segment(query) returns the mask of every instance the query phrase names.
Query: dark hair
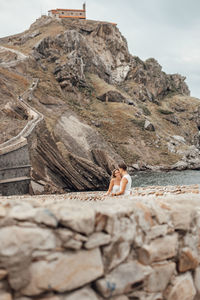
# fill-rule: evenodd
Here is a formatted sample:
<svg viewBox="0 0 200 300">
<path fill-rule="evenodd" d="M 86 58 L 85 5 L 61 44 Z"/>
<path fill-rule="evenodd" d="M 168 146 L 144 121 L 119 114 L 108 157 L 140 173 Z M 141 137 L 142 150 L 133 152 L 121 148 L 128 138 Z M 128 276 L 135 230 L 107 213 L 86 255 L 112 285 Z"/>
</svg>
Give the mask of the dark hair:
<svg viewBox="0 0 200 300">
<path fill-rule="evenodd" d="M 115 178 L 116 177 L 115 172 L 120 169 L 117 168 L 112 171 L 112 176 L 110 177 Z"/>
<path fill-rule="evenodd" d="M 122 162 L 123 163 L 121 163 L 117 166 L 125 171 L 127 170 L 127 168 L 126 164 Z"/>
</svg>

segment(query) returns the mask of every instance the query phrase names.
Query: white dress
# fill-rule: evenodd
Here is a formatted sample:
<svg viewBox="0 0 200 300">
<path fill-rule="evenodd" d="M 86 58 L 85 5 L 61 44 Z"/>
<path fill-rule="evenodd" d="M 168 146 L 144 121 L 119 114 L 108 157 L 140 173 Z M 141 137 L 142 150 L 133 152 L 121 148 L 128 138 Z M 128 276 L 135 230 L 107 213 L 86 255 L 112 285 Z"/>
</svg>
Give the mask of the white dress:
<svg viewBox="0 0 200 300">
<path fill-rule="evenodd" d="M 121 192 L 123 178 L 126 178 L 128 182 L 127 181 L 126 187 L 124 193 L 124 195 L 129 195 L 131 194 L 131 190 L 132 180 L 130 175 L 128 174 L 127 174 L 123 176 L 121 181 L 120 184 L 120 190 Z"/>
<path fill-rule="evenodd" d="M 112 192 L 110 193 L 116 193 L 120 191 L 120 185 L 114 185 L 112 189 Z"/>
</svg>

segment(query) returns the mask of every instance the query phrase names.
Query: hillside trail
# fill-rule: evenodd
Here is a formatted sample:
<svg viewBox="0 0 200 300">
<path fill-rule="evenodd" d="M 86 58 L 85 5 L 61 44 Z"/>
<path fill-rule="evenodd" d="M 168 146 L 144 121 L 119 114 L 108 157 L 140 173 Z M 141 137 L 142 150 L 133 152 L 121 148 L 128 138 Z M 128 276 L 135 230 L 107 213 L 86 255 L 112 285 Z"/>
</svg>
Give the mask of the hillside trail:
<svg viewBox="0 0 200 300">
<path fill-rule="evenodd" d="M 2 53 L 6 51 L 12 52 L 13 53 L 17 55 L 17 57 L 9 62 L 2 62 L 1 61 L 0 66 L 5 67 L 12 67 L 16 65 L 16 64 L 29 58 L 30 57 L 21 52 L 17 50 L 2 46 L 0 46 L 0 53 Z"/>
</svg>

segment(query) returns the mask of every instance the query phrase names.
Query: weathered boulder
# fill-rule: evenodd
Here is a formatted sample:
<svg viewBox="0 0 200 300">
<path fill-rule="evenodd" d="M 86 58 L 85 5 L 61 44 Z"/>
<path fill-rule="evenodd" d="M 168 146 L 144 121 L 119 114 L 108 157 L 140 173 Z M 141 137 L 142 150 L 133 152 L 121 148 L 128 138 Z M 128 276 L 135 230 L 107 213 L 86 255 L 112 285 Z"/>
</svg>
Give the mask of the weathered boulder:
<svg viewBox="0 0 200 300">
<path fill-rule="evenodd" d="M 59 292 L 70 291 L 74 289 L 78 288 L 94 280 L 103 275 L 103 266 L 100 252 L 98 248 L 91 250 L 80 250 L 76 252 L 68 252 L 64 254 L 57 253 L 48 256 L 46 261 L 41 261 L 35 262 L 30 266 L 30 270 L 31 278 L 30 283 L 21 291 L 24 295 L 31 296 L 38 295 L 47 290 L 51 290 Z"/>
</svg>

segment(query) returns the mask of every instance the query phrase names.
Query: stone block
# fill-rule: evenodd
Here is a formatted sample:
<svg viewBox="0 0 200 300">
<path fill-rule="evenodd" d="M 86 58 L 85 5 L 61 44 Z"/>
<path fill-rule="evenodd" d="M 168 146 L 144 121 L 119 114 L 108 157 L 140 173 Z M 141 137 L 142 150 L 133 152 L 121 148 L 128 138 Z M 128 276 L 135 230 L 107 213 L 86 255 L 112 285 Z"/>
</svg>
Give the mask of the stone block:
<svg viewBox="0 0 200 300">
<path fill-rule="evenodd" d="M 166 262 L 159 263 L 152 265 L 153 272 L 149 275 L 145 281 L 145 291 L 153 293 L 160 292 L 164 291 L 168 284 L 174 272 L 175 272 L 176 266 L 174 262 Z"/>
<path fill-rule="evenodd" d="M 120 265 L 103 278 L 96 281 L 96 288 L 100 293 L 103 297 L 108 298 L 112 296 L 123 294 L 125 294 L 131 291 L 132 291 L 134 284 L 137 284 L 142 281 L 152 272 L 152 268 L 148 266 L 145 266 L 141 264 L 136 261 L 131 261 L 127 263 L 125 263 Z"/>
<path fill-rule="evenodd" d="M 81 289 L 71 293 L 68 295 L 63 297 L 63 300 L 98 300 L 96 293 L 89 287 L 85 287 Z"/>
<path fill-rule="evenodd" d="M 191 209 L 186 206 L 187 207 L 181 207 L 180 205 L 175 207 L 177 208 L 175 210 L 174 208 L 171 214 L 172 223 L 173 223 L 175 229 L 184 230 L 189 230 L 189 229 L 191 225 L 192 217 L 192 213 Z"/>
<path fill-rule="evenodd" d="M 35 228 L 26 228 L 14 226 L 5 227 L 0 229 L 0 241 L 1 239 L 0 248 L 0 255 L 7 257 L 11 260 L 11 257 L 15 258 L 15 256 L 23 252 L 24 255 L 29 255 L 35 250 L 43 250 L 52 249 L 56 247 L 56 240 L 54 235 L 51 231 L 47 229 Z M 11 261 L 8 262 L 11 264 Z"/>
<path fill-rule="evenodd" d="M 97 248 L 90 250 L 80 250 L 75 252 L 71 251 L 65 252 L 64 254 L 58 253 L 57 255 L 49 257 L 49 261 L 40 261 L 33 263 L 30 268 L 31 280 L 28 286 L 22 290 L 22 294 L 29 296 L 38 295 L 45 291 L 50 291 L 48 290 L 59 292 L 71 291 L 84 285 L 94 280 L 103 275 L 103 265 L 100 250 Z"/>
<path fill-rule="evenodd" d="M 95 220 L 95 215 L 94 210 L 88 208 L 86 209 L 78 209 L 78 210 L 72 207 L 70 210 L 66 208 L 62 208 L 57 215 L 61 224 L 77 232 L 82 233 L 87 235 L 91 234 L 94 230 Z"/>
<path fill-rule="evenodd" d="M 175 232 L 174 234 L 159 238 L 154 240 L 148 245 L 146 245 L 142 247 L 138 250 L 139 261 L 147 265 L 153 263 L 151 262 L 156 262 L 164 260 L 170 258 L 174 257 L 177 253 L 178 247 L 178 236 Z"/>
<path fill-rule="evenodd" d="M 111 236 L 108 234 L 101 232 L 96 232 L 94 233 L 90 236 L 89 236 L 88 240 L 84 245 L 86 249 L 90 249 L 95 248 L 100 246 L 105 245 L 109 243 L 111 239 Z"/>
<path fill-rule="evenodd" d="M 82 245 L 82 242 L 80 241 L 78 241 L 74 239 L 70 239 L 69 241 L 66 241 L 63 245 L 65 248 L 77 250 L 81 249 Z"/>
<path fill-rule="evenodd" d="M 113 243 L 112 243 L 107 246 L 103 247 L 103 260 L 105 268 L 106 271 L 110 270 L 116 267 L 117 266 L 127 258 L 130 252 L 130 248 L 131 248 L 130 244 L 127 242 L 122 242 L 118 241 Z"/>
<path fill-rule="evenodd" d="M 196 292 L 191 274 L 189 272 L 187 273 L 176 277 L 172 284 L 173 284 L 172 286 L 167 292 L 166 296 L 165 296 L 167 300 L 193 300 L 196 294 Z"/>
<path fill-rule="evenodd" d="M 198 265 L 199 264 L 199 260 L 196 254 L 189 248 L 183 248 L 180 253 L 179 258 L 179 262 L 178 266 L 179 272 L 186 272 L 186 271 L 195 269 Z"/>
</svg>

